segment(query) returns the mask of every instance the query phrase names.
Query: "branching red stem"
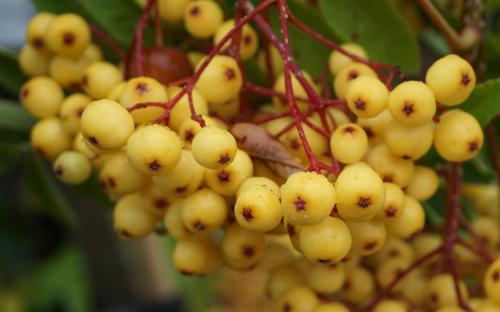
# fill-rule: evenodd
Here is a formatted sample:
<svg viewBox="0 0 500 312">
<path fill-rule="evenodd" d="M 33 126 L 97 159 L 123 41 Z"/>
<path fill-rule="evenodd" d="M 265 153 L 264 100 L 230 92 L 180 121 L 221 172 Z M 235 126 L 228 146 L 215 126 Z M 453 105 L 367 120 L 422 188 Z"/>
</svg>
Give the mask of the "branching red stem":
<svg viewBox="0 0 500 312">
<path fill-rule="evenodd" d="M 93 35 L 100 41 L 105 45 L 110 48 L 117 57 L 122 61 L 124 61 L 126 55 L 124 50 L 107 34 L 95 24 L 90 24 L 90 28 Z"/>
</svg>

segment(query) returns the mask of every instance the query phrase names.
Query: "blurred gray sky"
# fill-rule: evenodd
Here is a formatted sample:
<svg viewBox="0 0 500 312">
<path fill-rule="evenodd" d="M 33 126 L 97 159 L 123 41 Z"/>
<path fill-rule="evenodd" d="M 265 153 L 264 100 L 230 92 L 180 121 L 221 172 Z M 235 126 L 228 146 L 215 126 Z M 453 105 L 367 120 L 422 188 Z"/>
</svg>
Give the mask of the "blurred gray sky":
<svg viewBox="0 0 500 312">
<path fill-rule="evenodd" d="M 35 11 L 30 0 L 0 0 L 0 5 L 2 9 L 0 11 L 0 48 L 6 48 L 14 50 L 18 50 L 23 44 L 25 37 L 25 31 L 26 25 L 30 18 L 34 13 Z M 57 1 L 59 0 L 52 0 Z"/>
</svg>

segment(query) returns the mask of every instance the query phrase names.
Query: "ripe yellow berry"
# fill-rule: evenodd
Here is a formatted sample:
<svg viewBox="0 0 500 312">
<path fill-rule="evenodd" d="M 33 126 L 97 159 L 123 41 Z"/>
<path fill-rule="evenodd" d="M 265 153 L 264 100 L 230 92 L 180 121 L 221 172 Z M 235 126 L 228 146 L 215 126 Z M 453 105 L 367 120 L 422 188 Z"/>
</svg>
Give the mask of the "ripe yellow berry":
<svg viewBox="0 0 500 312">
<path fill-rule="evenodd" d="M 100 184 L 108 194 L 119 196 L 139 191 L 145 188 L 149 180 L 147 176 L 143 175 L 134 168 L 130 164 L 125 153 L 121 152 L 114 155 L 106 161 L 100 172 Z"/>
<path fill-rule="evenodd" d="M 121 83 L 117 85 L 109 92 L 105 98 L 108 99 L 118 102 L 119 102 L 121 95 L 127 84 L 127 82 L 121 82 Z"/>
<path fill-rule="evenodd" d="M 436 105 L 433 93 L 427 85 L 419 81 L 407 81 L 400 84 L 390 92 L 387 101 L 387 105 L 394 119 L 403 125 L 411 127 L 419 126 L 431 122 L 436 110 Z"/>
<path fill-rule="evenodd" d="M 439 186 L 439 178 L 436 172 L 432 169 L 427 167 L 421 166 L 416 166 L 412 177 L 409 183 L 405 189 L 406 194 L 420 201 L 426 200 L 433 196 L 437 190 Z"/>
<path fill-rule="evenodd" d="M 169 126 L 173 131 L 178 131 L 181 125 L 186 119 L 190 119 L 191 113 L 189 103 L 189 99 L 187 93 L 180 98 L 172 109 L 170 113 Z M 204 115 L 208 115 L 208 107 L 207 103 L 205 99 L 197 89 L 193 89 L 192 95 L 193 105 L 195 110 L 197 114 Z M 167 88 L 167 94 L 170 99 L 174 98 L 182 89 L 180 87 L 172 86 Z"/>
<path fill-rule="evenodd" d="M 88 96 L 81 93 L 74 93 L 63 100 L 59 113 L 63 125 L 67 131 L 71 134 L 77 134 L 80 130 L 80 124 L 81 116 L 86 107 L 93 100 Z"/>
<path fill-rule="evenodd" d="M 182 21 L 184 17 L 184 12 L 190 1 L 188 0 L 160 0 L 157 2 L 158 8 L 158 12 L 162 20 L 172 23 L 177 23 Z M 147 1 L 141 1 L 145 3 Z"/>
<path fill-rule="evenodd" d="M 71 137 L 64 128 L 62 122 L 56 118 L 47 118 L 39 121 L 34 125 L 31 131 L 31 144 L 34 150 L 42 156 L 49 159 L 55 159 L 63 152 L 71 147 Z"/>
<path fill-rule="evenodd" d="M 290 263 L 294 258 L 288 247 L 280 243 L 276 242 L 270 242 L 267 246 L 264 256 L 259 263 L 259 267 L 270 273 L 274 270 L 278 268 L 283 267 L 288 263 Z"/>
<path fill-rule="evenodd" d="M 174 248 L 172 256 L 172 261 L 176 270 L 185 275 L 194 275 L 201 276 L 208 275 L 216 271 L 220 264 L 220 251 L 214 243 L 208 238 L 193 237 L 184 240 L 178 241 Z"/>
<path fill-rule="evenodd" d="M 82 53 L 79 57 L 76 58 L 62 55 L 57 55 L 51 59 L 49 70 L 50 70 L 50 75 L 60 83 L 65 89 L 79 89 L 81 86 L 85 71 L 88 66 L 94 62 L 98 61 L 103 57 L 100 54 L 100 50 L 94 45 L 89 45 Z"/>
<path fill-rule="evenodd" d="M 194 37 L 203 39 L 208 38 L 215 34 L 216 30 L 223 22 L 223 13 L 221 8 L 216 2 L 207 0 L 199 0 L 201 1 L 192 2 L 185 7 L 184 16 L 184 25 L 188 32 Z"/>
<path fill-rule="evenodd" d="M 470 160 L 477 155 L 483 144 L 484 137 L 481 127 L 475 117 L 468 113 L 460 110 L 453 110 L 442 115 L 440 120 L 435 129 L 434 142 L 436 149 L 441 156 L 448 161 L 459 162 Z"/>
<path fill-rule="evenodd" d="M 249 24 L 245 24 L 241 29 L 239 53 L 240 53 L 242 60 L 248 60 L 254 56 L 258 48 L 258 38 L 257 34 L 253 28 Z M 226 21 L 221 25 L 217 29 L 214 36 L 213 40 L 215 45 L 220 42 L 227 33 L 233 29 L 235 25 L 234 18 Z M 231 39 L 223 46 L 222 50 L 227 49 L 231 43 Z"/>
<path fill-rule="evenodd" d="M 419 202 L 412 197 L 406 196 L 405 199 L 405 207 L 402 213 L 398 216 L 394 218 L 386 220 L 386 226 L 389 233 L 395 236 L 402 238 L 408 238 L 413 235 L 422 230 L 425 224 L 425 213 L 423 208 Z"/>
<path fill-rule="evenodd" d="M 185 198 L 179 197 L 174 200 L 168 207 L 165 213 L 163 221 L 165 227 L 169 235 L 178 240 L 183 240 L 194 236 L 195 234 L 188 230 L 184 223 L 182 219 L 182 211 Z"/>
<path fill-rule="evenodd" d="M 369 76 L 361 76 L 350 83 L 350 84 L 347 90 L 346 97 L 347 103 L 350 110 L 359 117 L 367 118 L 376 116 L 378 114 L 386 107 L 387 100 L 389 92 L 384 84 L 377 78 Z"/>
<path fill-rule="evenodd" d="M 414 171 L 414 165 L 413 161 L 397 157 L 391 153 L 387 145 L 382 143 L 374 147 L 369 151 L 366 159 L 371 168 L 377 172 L 384 182 L 391 182 L 403 188 L 403 187 L 407 186 L 410 181 Z"/>
<path fill-rule="evenodd" d="M 425 80 L 427 84 L 433 92 L 438 102 L 442 104 L 451 106 L 459 104 L 466 100 L 474 88 L 476 83 L 476 77 L 473 68 L 467 61 L 456 55 L 450 54 L 434 62 L 427 72 Z"/>
<path fill-rule="evenodd" d="M 279 225 L 283 215 L 283 210 L 277 196 L 267 187 L 263 185 L 256 185 L 243 191 L 238 194 L 234 209 L 236 220 L 240 226 L 249 230 L 261 232 L 266 232 L 275 228 Z"/>
<path fill-rule="evenodd" d="M 57 178 L 66 183 L 75 185 L 83 182 L 88 179 L 91 173 L 92 168 L 90 163 L 88 159 L 82 154 L 78 152 L 72 151 L 66 151 L 58 156 L 53 165 L 53 170 L 57 177 Z"/>
<path fill-rule="evenodd" d="M 88 45 L 91 39 L 90 29 L 88 24 L 81 16 L 71 13 L 66 13 L 57 16 L 51 20 L 47 27 L 46 40 L 51 51 L 55 53 L 70 57 L 78 57 Z"/>
<path fill-rule="evenodd" d="M 160 175 L 168 173 L 177 163 L 181 156 L 182 145 L 176 133 L 163 126 L 156 124 L 142 127 L 135 131 L 128 139 L 126 149 L 127 156 L 132 166 L 144 174 L 155 175 Z"/>
<path fill-rule="evenodd" d="M 309 226 L 303 227 L 300 232 L 300 247 L 305 257 L 312 262 L 317 262 L 325 264 L 335 264 L 344 258 L 350 250 L 352 241 L 351 234 L 346 224 L 340 219 L 332 217 L 326 217 L 321 223 Z"/>
<path fill-rule="evenodd" d="M 276 268 L 270 272 L 270 275 L 266 283 L 266 293 L 270 298 L 275 299 L 279 297 L 289 289 L 303 284 L 305 279 L 301 272 L 297 268 L 291 264 L 287 264 Z"/>
<path fill-rule="evenodd" d="M 20 52 L 18 57 L 19 65 L 24 74 L 30 77 L 49 75 L 49 69 L 50 57 L 49 57 L 35 49 L 29 44 L 25 44 L 22 48 Z"/>
<path fill-rule="evenodd" d="M 392 259 L 401 259 L 408 263 L 413 263 L 415 256 L 414 251 L 410 245 L 404 240 L 394 236 L 389 236 L 386 243 L 383 247 L 375 256 L 377 266 L 382 266 L 388 261 Z"/>
<path fill-rule="evenodd" d="M 241 90 L 243 82 L 241 72 L 236 62 L 233 57 L 222 55 L 217 55 L 212 59 L 203 72 L 196 84 L 196 87 L 208 102 L 216 105 L 228 102 L 236 98 Z M 197 68 L 201 65 L 201 61 Z"/>
<path fill-rule="evenodd" d="M 323 155 L 327 152 L 329 148 L 329 144 L 327 139 L 322 135 L 305 124 L 303 127 L 304 134 L 314 155 L 318 157 Z M 305 162 L 307 162 L 308 158 L 304 148 L 302 142 L 301 138 L 297 129 L 293 128 L 282 138 L 289 152 L 294 156 L 299 158 Z"/>
<path fill-rule="evenodd" d="M 408 268 L 412 264 L 405 259 L 399 258 L 392 258 L 394 259 L 389 259 L 384 263 L 377 266 L 376 271 L 376 279 L 380 286 L 383 288 L 387 287 L 398 275 L 401 272 Z M 404 287 L 408 280 L 403 279 L 395 286 L 395 290 L 398 291 Z"/>
<path fill-rule="evenodd" d="M 472 227 L 485 243 L 487 243 L 490 247 L 495 248 L 498 244 L 500 240 L 500 230 L 498 226 L 498 222 L 494 218 L 486 216 L 478 216 L 472 223 Z"/>
<path fill-rule="evenodd" d="M 264 233 L 260 233 L 247 230 L 241 227 L 237 224 L 231 224 L 226 227 L 222 238 L 221 245 L 225 260 L 228 259 L 243 262 L 248 267 L 255 265 L 264 256 L 266 245 L 266 237 Z"/>
<path fill-rule="evenodd" d="M 341 303 L 336 302 L 332 302 L 330 303 L 322 303 L 315 308 L 314 312 L 348 312 L 350 311 L 346 306 Z"/>
<path fill-rule="evenodd" d="M 466 312 L 466 311 L 457 306 L 453 305 L 447 305 L 449 306 L 440 307 L 440 308 L 435 311 L 437 312 Z"/>
<path fill-rule="evenodd" d="M 333 156 L 342 163 L 350 164 L 361 160 L 366 152 L 368 145 L 368 139 L 363 129 L 359 126 L 353 123 L 349 123 L 338 127 L 331 136 L 330 141 L 330 150 Z"/>
<path fill-rule="evenodd" d="M 157 221 L 157 217 L 146 209 L 146 204 L 143 196 L 139 193 L 135 193 L 126 196 L 120 199 L 115 207 L 113 214 L 114 226 L 117 233 L 124 237 L 138 239 L 146 236 L 153 232 Z"/>
<path fill-rule="evenodd" d="M 500 310 L 500 305 L 493 302 L 494 301 L 489 300 L 485 300 L 481 302 L 480 302 L 477 307 L 473 307 L 471 302 L 471 305 L 474 309 L 475 312 L 499 312 Z"/>
<path fill-rule="evenodd" d="M 363 128 L 368 138 L 369 143 L 373 145 L 377 144 L 384 140 L 385 133 L 392 123 L 393 119 L 391 114 L 388 109 L 384 109 L 383 111 L 374 117 L 366 118 L 358 117 L 356 123 Z"/>
<path fill-rule="evenodd" d="M 329 59 L 329 67 L 330 71 L 333 75 L 337 75 L 337 73 L 350 64 L 356 62 L 349 57 L 345 55 L 338 51 L 335 50 L 330 53 Z M 367 54 L 365 50 L 359 45 L 355 43 L 347 43 L 340 46 L 348 52 L 362 58 L 367 58 Z"/>
<path fill-rule="evenodd" d="M 24 107 L 29 113 L 38 118 L 45 118 L 55 116 L 59 110 L 64 96 L 61 86 L 52 78 L 44 76 L 40 76 L 31 79 L 22 86 L 20 92 L 20 100 Z"/>
<path fill-rule="evenodd" d="M 352 63 L 342 68 L 336 75 L 335 74 L 333 87 L 335 91 L 335 93 L 339 99 L 344 99 L 351 82 L 358 78 L 362 76 L 370 76 L 376 78 L 378 77 L 376 73 L 372 68 L 365 64 L 361 63 Z"/>
<path fill-rule="evenodd" d="M 400 301 L 394 300 L 383 300 L 375 306 L 373 312 L 406 312 L 408 311 L 408 307 L 406 303 Z"/>
<path fill-rule="evenodd" d="M 267 177 L 253 176 L 254 177 L 250 177 L 241 183 L 237 193 L 238 196 L 243 192 L 248 189 L 252 188 L 256 186 L 264 186 L 268 188 L 277 198 L 280 198 L 280 188 L 276 182 Z"/>
<path fill-rule="evenodd" d="M 366 256 L 373 254 L 380 250 L 384 246 L 386 239 L 386 229 L 383 223 L 379 221 L 372 220 L 365 222 L 357 222 L 347 223 L 352 236 L 352 243 L 351 252 L 361 255 Z"/>
<path fill-rule="evenodd" d="M 293 91 L 293 95 L 297 98 L 307 98 L 307 94 L 304 88 L 297 78 L 293 74 L 291 77 L 291 82 Z M 276 79 L 273 87 L 274 91 L 284 94 L 286 90 L 285 85 L 285 78 L 284 73 L 281 73 Z M 314 81 L 311 75 L 302 69 L 301 73 L 303 77 L 310 85 L 314 87 Z M 310 107 L 309 102 L 297 100 L 296 102 L 299 109 L 303 111 Z M 277 104 L 283 103 L 283 107 L 288 107 L 288 103 L 287 103 L 286 99 L 282 99 L 277 97 L 273 98 L 273 102 Z"/>
<path fill-rule="evenodd" d="M 313 312 L 319 303 L 315 293 L 310 289 L 306 287 L 302 286 L 298 286 L 292 288 L 288 290 L 279 298 L 276 311 L 288 311 L 309 312 Z"/>
<path fill-rule="evenodd" d="M 371 297 L 375 289 L 375 285 L 373 275 L 366 269 L 360 266 L 356 266 L 352 268 L 347 270 L 346 275 L 346 281 L 342 290 L 341 297 L 351 302 L 356 303 L 360 303 L 364 302 Z"/>
<path fill-rule="evenodd" d="M 233 161 L 229 165 L 222 169 L 217 170 L 207 169 L 205 175 L 205 179 L 208 186 L 213 190 L 220 194 L 227 196 L 231 196 L 236 194 L 239 187 L 243 181 L 251 176 L 253 172 L 253 164 L 251 159 L 245 151 L 238 149 Z"/>
<path fill-rule="evenodd" d="M 286 183 L 281 186 L 281 203 L 287 220 L 293 224 L 300 225 L 308 225 L 317 224 L 329 216 L 336 202 L 336 192 L 334 186 L 325 176 L 312 172 L 297 172 L 288 177 Z"/>
<path fill-rule="evenodd" d="M 47 44 L 47 30 L 48 26 L 51 22 L 56 16 L 54 14 L 46 12 L 40 12 L 32 18 L 27 26 L 26 31 L 26 41 L 35 49 L 41 53 L 47 55 L 51 53 Z"/>
<path fill-rule="evenodd" d="M 164 193 L 172 195 L 186 195 L 191 193 L 198 189 L 202 182 L 205 174 L 205 169 L 196 162 L 192 154 L 189 150 L 182 150 L 180 158 L 174 167 L 164 174 L 152 177 L 154 182 Z"/>
<path fill-rule="evenodd" d="M 143 195 L 145 199 L 146 203 L 146 208 L 151 212 L 159 217 L 163 217 L 171 202 L 173 202 L 175 198 L 174 196 L 166 194 L 154 183 L 150 183 L 147 188 L 143 191 Z"/>
<path fill-rule="evenodd" d="M 428 278 L 427 273 L 417 268 L 408 274 L 404 279 L 404 283 L 401 288 L 400 291 L 403 297 L 409 301 L 409 303 L 413 304 L 417 306 L 423 306 L 426 300 L 425 296 L 428 285 Z"/>
<path fill-rule="evenodd" d="M 380 209 L 376 216 L 383 222 L 397 217 L 403 213 L 405 206 L 405 195 L 399 186 L 395 184 L 386 182 L 384 183 L 385 195 L 385 200 L 382 209 Z"/>
<path fill-rule="evenodd" d="M 82 79 L 82 83 L 84 91 L 91 96 L 96 99 L 100 99 L 105 98 L 112 91 L 114 87 L 121 83 L 123 80 L 122 74 L 119 68 L 111 63 L 105 62 L 99 61 L 101 62 L 95 62 L 86 68 Z"/>
<path fill-rule="evenodd" d="M 138 77 L 128 80 L 120 96 L 119 103 L 126 108 L 128 108 L 138 103 L 145 103 L 150 102 L 165 103 L 168 99 L 167 93 L 163 85 L 154 79 L 147 77 Z M 162 115 L 164 111 L 164 109 L 160 107 L 147 107 L 132 111 L 131 114 L 136 124 L 142 124 L 154 121 Z"/>
<path fill-rule="evenodd" d="M 214 231 L 222 225 L 226 218 L 227 212 L 227 205 L 222 196 L 207 188 L 203 188 L 187 196 L 184 201 L 182 212 L 182 219 L 187 229 L 194 233 L 210 233 Z"/>
<path fill-rule="evenodd" d="M 197 133 L 192 142 L 191 147 L 192 152 L 195 159 L 200 165 L 210 169 L 221 169 L 229 165 L 234 159 L 237 149 L 237 144 L 235 139 L 229 131 L 216 127 L 204 127 Z"/>
<path fill-rule="evenodd" d="M 199 122 L 194 120 L 190 118 L 186 118 L 181 124 L 178 130 L 178 135 L 183 142 L 185 148 L 190 148 L 193 140 L 196 135 L 202 130 L 202 128 Z M 205 124 L 208 128 L 208 126 L 217 127 L 217 122 L 212 118 L 208 116 L 202 115 L 201 116 L 205 122 Z"/>
<path fill-rule="evenodd" d="M 383 182 L 379 177 L 369 166 L 364 163 L 359 162 L 348 166 L 340 173 L 335 183 L 335 187 L 337 191 L 337 211 L 344 220 L 355 222 L 367 221 L 374 217 L 384 204 L 385 196 L 385 192 Z"/>
<path fill-rule="evenodd" d="M 457 299 L 453 277 L 449 274 L 439 274 L 431 279 L 428 285 L 427 292 L 427 297 L 429 306 L 434 309 L 437 309 L 441 307 L 458 305 L 458 301 Z M 463 298 L 467 300 L 468 294 L 467 289 L 463 281 L 459 281 L 459 287 Z"/>
<path fill-rule="evenodd" d="M 434 126 L 432 121 L 420 126 L 410 127 L 402 125 L 397 122 L 393 122 L 387 130 L 385 134 L 385 142 L 393 155 L 406 159 L 417 160 L 427 153 L 430 148 L 431 148 L 434 136 Z"/>
<path fill-rule="evenodd" d="M 81 129 L 82 133 L 88 142 L 93 146 L 103 150 L 115 150 L 125 145 L 129 137 L 134 132 L 134 123 L 132 118 L 125 108 L 116 102 L 111 100 L 104 99 L 91 102 L 84 111 L 81 117 Z"/>
<path fill-rule="evenodd" d="M 422 233 L 417 236 L 413 241 L 413 250 L 414 248 L 416 258 L 419 258 L 439 247 L 442 243 L 442 238 L 439 234 L 431 233 Z M 432 263 L 433 261 L 428 262 Z"/>
</svg>

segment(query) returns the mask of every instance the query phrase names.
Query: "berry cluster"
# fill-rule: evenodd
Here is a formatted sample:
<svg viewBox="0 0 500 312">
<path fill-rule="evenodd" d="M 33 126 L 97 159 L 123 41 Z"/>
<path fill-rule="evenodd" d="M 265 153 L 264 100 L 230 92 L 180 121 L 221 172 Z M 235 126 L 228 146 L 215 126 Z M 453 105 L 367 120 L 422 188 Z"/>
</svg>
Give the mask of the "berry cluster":
<svg viewBox="0 0 500 312">
<path fill-rule="evenodd" d="M 426 307 L 436 311 L 463 311 L 472 306 L 478 311 L 500 311 L 500 260 L 495 260 L 490 250 L 498 251 L 500 232 L 493 218 L 484 214 L 471 224 L 462 221 L 471 234 L 463 239 L 458 237 L 459 205 L 452 197 L 447 204 L 450 218 L 444 237 L 431 230 L 425 231 L 425 213 L 421 203 L 433 196 L 440 184 L 439 174 L 445 175 L 450 195 L 459 193 L 460 163 L 474 158 L 483 145 L 483 131 L 473 115 L 452 107 L 466 100 L 476 85 L 475 71 L 467 61 L 453 53 L 436 61 L 428 70 L 424 81 L 402 81 L 395 86 L 398 74 L 394 67 L 369 60 L 366 50 L 354 42 L 339 46 L 309 29 L 289 11 L 285 0 L 266 0 L 255 9 L 248 1 L 239 1 L 236 17 L 227 20 L 216 1 L 159 0 L 155 17 L 171 23 L 184 23 L 185 29 L 195 40 L 213 39 L 213 49 L 206 55 L 194 50 L 186 55 L 195 73 L 181 81 L 165 83 L 147 69 L 149 54 L 142 48 L 141 33 L 157 1 L 141 1 L 144 8 L 136 37 L 122 67 L 103 61 L 100 49 L 91 42 L 91 28 L 79 15 L 38 13 L 27 26 L 27 42 L 19 56 L 20 67 L 31 78 L 20 90 L 20 99 L 27 112 L 40 119 L 32 129 L 31 142 L 36 152 L 53 162 L 54 173 L 61 181 L 76 185 L 88 179 L 93 168 L 98 171 L 101 186 L 116 203 L 113 223 L 119 236 L 140 239 L 154 232 L 160 223 L 177 242 L 172 257 L 175 268 L 187 275 L 206 275 L 215 272 L 222 263 L 235 270 L 264 269 L 268 274 L 265 291 L 279 311 L 347 311 L 357 308 L 376 311 L 407 311 L 411 307 Z M 332 49 L 328 64 L 337 98 L 328 97 L 330 87 L 299 68 L 291 56 L 288 35 L 289 22 Z M 491 264 L 484 276 L 485 299 L 470 298 L 457 270 L 457 264 L 469 264 L 474 277 L 474 266 L 484 260 Z M 268 87 L 254 85 L 247 79 L 242 62 L 256 57 L 270 79 Z M 415 163 L 433 148 L 451 164 L 439 171 Z M 260 13 L 277 3 L 281 25 L 281 43 Z M 258 107 L 249 105 L 248 95 L 253 93 L 268 101 Z M 254 18 L 262 36 L 248 22 Z M 444 262 L 452 267 L 447 273 Z"/>
</svg>

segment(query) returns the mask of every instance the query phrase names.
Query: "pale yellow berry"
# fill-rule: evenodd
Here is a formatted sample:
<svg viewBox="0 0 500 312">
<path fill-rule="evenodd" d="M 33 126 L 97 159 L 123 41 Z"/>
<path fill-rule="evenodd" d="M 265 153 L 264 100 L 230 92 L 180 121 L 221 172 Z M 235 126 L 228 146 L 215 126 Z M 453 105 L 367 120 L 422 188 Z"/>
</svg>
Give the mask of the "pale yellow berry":
<svg viewBox="0 0 500 312">
<path fill-rule="evenodd" d="M 126 196 L 119 200 L 114 210 L 113 215 L 114 227 L 117 233 L 124 237 L 138 239 L 143 238 L 153 232 L 157 221 L 156 216 L 147 210 L 145 201 L 143 197 L 140 193 L 135 193 Z"/>
<path fill-rule="evenodd" d="M 50 159 L 55 159 L 63 152 L 71 147 L 71 138 L 68 132 L 64 128 L 62 122 L 56 118 L 47 118 L 39 121 L 34 125 L 31 131 L 31 144 L 34 150 L 43 157 Z"/>
<path fill-rule="evenodd" d="M 365 64 L 361 63 L 352 63 L 342 68 L 335 76 L 333 86 L 335 93 L 339 99 L 344 99 L 351 82 L 358 78 L 362 76 L 369 76 L 377 78 L 377 74 L 372 68 Z"/>
<path fill-rule="evenodd" d="M 50 54 L 50 52 L 47 41 L 47 30 L 48 26 L 52 20 L 57 16 L 53 14 L 46 12 L 40 12 L 31 19 L 26 28 L 26 42 L 30 44 L 33 48 L 42 53 L 46 55 Z"/>
<path fill-rule="evenodd" d="M 426 200 L 433 196 L 437 190 L 439 186 L 439 178 L 436 172 L 432 169 L 428 167 L 420 166 L 416 166 L 412 177 L 409 183 L 405 189 L 406 194 L 420 201 Z"/>
<path fill-rule="evenodd" d="M 368 145 L 368 141 L 365 131 L 359 126 L 353 123 L 349 123 L 338 127 L 331 136 L 330 141 L 330 151 L 335 158 L 341 162 L 347 164 L 357 162 L 361 160 L 366 152 Z"/>
<path fill-rule="evenodd" d="M 91 39 L 90 28 L 86 21 L 81 16 L 71 13 L 66 13 L 57 16 L 50 21 L 46 31 L 46 37 L 47 43 L 51 51 L 55 53 L 71 57 L 78 57 L 88 45 Z"/>
<path fill-rule="evenodd" d="M 248 60 L 254 56 L 258 48 L 258 38 L 257 34 L 250 24 L 245 24 L 242 28 L 240 34 L 240 43 L 239 52 L 241 56 L 242 60 Z M 226 20 L 223 24 L 218 27 L 213 38 L 214 44 L 215 45 L 220 42 L 227 33 L 233 29 L 235 25 L 234 19 L 229 19 L 231 20 Z M 231 39 L 225 44 L 223 45 L 222 50 L 227 49 L 231 43 Z"/>
<path fill-rule="evenodd" d="M 369 76 L 361 76 L 350 83 L 350 84 L 347 90 L 346 97 L 347 103 L 349 108 L 356 116 L 365 118 L 377 116 L 386 106 L 389 92 L 386 86 L 377 78 Z"/>
<path fill-rule="evenodd" d="M 52 78 L 44 76 L 40 76 L 31 79 L 22 86 L 20 92 L 20 100 L 24 107 L 29 113 L 38 118 L 45 118 L 55 116 L 59 110 L 64 97 L 64 93 L 60 85 Z"/>
<path fill-rule="evenodd" d="M 199 164 L 210 169 L 221 169 L 229 165 L 234 159 L 237 149 L 237 143 L 234 137 L 229 131 L 216 127 L 204 127 L 197 133 L 192 142 L 191 149 L 194 157 Z"/>
<path fill-rule="evenodd" d="M 57 178 L 66 183 L 75 185 L 83 182 L 88 179 L 91 173 L 92 168 L 90 163 L 88 159 L 82 154 L 78 152 L 72 151 L 65 151 L 56 159 L 53 165 L 53 170 L 57 177 Z"/>
<path fill-rule="evenodd" d="M 147 102 L 163 103 L 167 102 L 168 98 L 167 93 L 163 85 L 153 78 L 145 77 L 137 77 L 129 80 L 121 93 L 119 101 L 122 106 L 129 108 L 138 103 L 149 103 Z M 144 108 L 137 109 L 131 112 L 132 117 L 137 124 L 152 122 L 159 118 L 163 114 L 164 109 L 160 107 L 149 106 Z"/>
<path fill-rule="evenodd" d="M 432 146 L 434 135 L 434 126 L 432 121 L 420 126 L 411 127 L 405 126 L 394 121 L 385 133 L 385 142 L 393 155 L 406 159 L 417 160 L 426 154 Z"/>
<path fill-rule="evenodd" d="M 408 238 L 420 231 L 424 228 L 425 224 L 425 214 L 424 210 L 422 206 L 418 201 L 411 197 L 407 196 L 405 198 L 405 207 L 403 211 L 400 215 L 395 217 L 391 219 L 386 219 L 386 226 L 389 233 L 395 236 L 402 238 Z"/>
<path fill-rule="evenodd" d="M 227 212 L 227 205 L 222 196 L 207 188 L 203 188 L 187 196 L 184 201 L 182 211 L 182 219 L 187 229 L 194 233 L 204 233 L 204 234 L 213 232 L 222 225 L 226 218 Z"/>
<path fill-rule="evenodd" d="M 223 22 L 223 18 L 224 18 L 222 10 L 216 2 L 207 0 L 192 1 L 185 9 L 184 14 L 184 24 L 188 32 L 194 37 L 203 39 L 208 38 L 215 34 L 216 30 Z"/>
<path fill-rule="evenodd" d="M 84 72 L 84 75 L 82 79 L 82 83 L 84 91 L 91 96 L 96 99 L 101 99 L 106 97 L 113 89 L 115 87 L 123 81 L 122 73 L 118 67 L 110 63 L 106 62 L 95 62 L 87 67 Z"/>
<path fill-rule="evenodd" d="M 25 44 L 21 49 L 18 57 L 19 65 L 24 74 L 30 77 L 49 75 L 49 69 L 50 57 L 40 52 L 34 48 L 29 44 Z"/>
<path fill-rule="evenodd" d="M 330 71 L 333 75 L 337 75 L 337 73 L 348 65 L 354 62 L 350 57 L 338 51 L 335 50 L 330 53 L 329 59 L 329 67 Z M 366 58 L 367 54 L 365 50 L 359 45 L 355 43 L 347 43 L 340 46 L 348 52 L 362 58 Z"/>
<path fill-rule="evenodd" d="M 190 119 L 192 115 L 189 104 L 189 98 L 187 94 L 185 94 L 179 99 L 172 109 L 170 113 L 169 126 L 173 131 L 178 131 L 181 125 L 186 119 Z M 191 96 L 192 97 L 193 105 L 196 114 L 204 115 L 208 115 L 208 107 L 207 103 L 205 99 L 197 89 L 193 89 Z M 182 90 L 180 87 L 172 86 L 167 88 L 167 94 L 170 99 L 174 98 Z"/>
<path fill-rule="evenodd" d="M 279 225 L 283 216 L 283 209 L 277 196 L 267 187 L 263 185 L 257 185 L 244 190 L 238 194 L 234 208 L 234 214 L 239 225 L 249 230 L 261 232 L 265 232 L 270 231 Z"/>
<path fill-rule="evenodd" d="M 394 119 L 403 125 L 412 127 L 421 125 L 431 122 L 436 110 L 436 105 L 433 93 L 427 85 L 419 81 L 407 81 L 400 84 L 389 93 L 387 105 Z"/>
<path fill-rule="evenodd" d="M 86 107 L 93 100 L 88 96 L 81 93 L 74 93 L 63 100 L 59 113 L 62 122 L 66 130 L 71 134 L 77 134 L 80 130 L 80 124 L 81 116 Z"/>
<path fill-rule="evenodd" d="M 244 180 L 252 176 L 253 170 L 253 164 L 251 159 L 245 151 L 238 149 L 233 161 L 229 165 L 222 169 L 217 170 L 207 169 L 205 175 L 205 181 L 210 188 L 220 194 L 227 196 L 231 196 L 236 194 L 239 187 Z"/>
</svg>

